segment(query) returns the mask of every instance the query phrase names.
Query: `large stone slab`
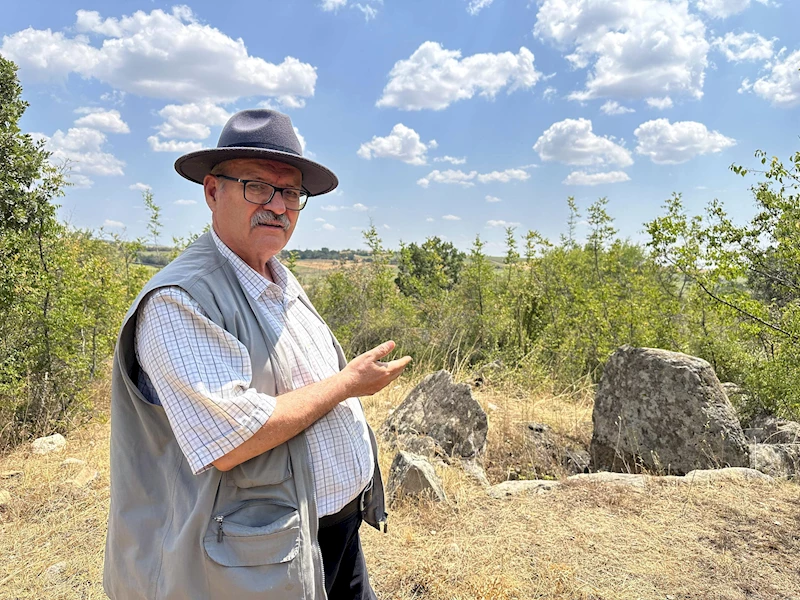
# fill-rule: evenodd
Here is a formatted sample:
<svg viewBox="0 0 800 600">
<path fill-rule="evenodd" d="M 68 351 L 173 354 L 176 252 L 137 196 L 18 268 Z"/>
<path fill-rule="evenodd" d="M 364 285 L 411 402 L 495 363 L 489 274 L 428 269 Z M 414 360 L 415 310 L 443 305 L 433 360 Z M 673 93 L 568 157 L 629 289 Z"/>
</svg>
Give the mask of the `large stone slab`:
<svg viewBox="0 0 800 600">
<path fill-rule="evenodd" d="M 488 428 L 487 415 L 472 395 L 470 385 L 453 383 L 450 373 L 442 370 L 428 376 L 419 383 L 383 424 L 382 433 L 387 440 L 393 440 L 399 436 L 410 434 L 430 437 L 449 456 L 472 458 L 480 456 L 484 453 Z"/>
<path fill-rule="evenodd" d="M 405 452 L 399 450 L 392 463 L 387 481 L 386 489 L 390 504 L 405 496 L 426 496 L 436 501 L 445 501 L 446 497 L 441 482 L 434 469 L 425 457 Z"/>
<path fill-rule="evenodd" d="M 750 466 L 749 449 L 737 417 L 710 364 L 699 358 L 664 350 L 623 346 L 608 359 L 596 396 L 593 417 L 594 428 L 590 451 L 593 469 L 635 473 L 644 470 L 684 475 L 691 470 L 729 466 Z"/>
<path fill-rule="evenodd" d="M 524 494 L 542 493 L 553 489 L 559 485 L 559 482 L 554 480 L 516 480 L 514 481 L 506 481 L 487 488 L 487 494 L 492 497 L 498 499 L 503 499 Z"/>
</svg>

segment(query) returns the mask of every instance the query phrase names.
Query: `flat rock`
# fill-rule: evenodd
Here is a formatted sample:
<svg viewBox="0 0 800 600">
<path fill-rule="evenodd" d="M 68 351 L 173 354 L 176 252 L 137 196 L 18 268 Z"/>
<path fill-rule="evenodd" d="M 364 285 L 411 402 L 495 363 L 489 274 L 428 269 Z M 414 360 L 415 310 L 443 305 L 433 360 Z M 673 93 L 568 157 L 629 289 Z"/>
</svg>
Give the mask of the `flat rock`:
<svg viewBox="0 0 800 600">
<path fill-rule="evenodd" d="M 4 508 L 10 505 L 11 501 L 11 495 L 9 491 L 5 490 L 0 490 L 0 508 Z"/>
<path fill-rule="evenodd" d="M 67 564 L 65 561 L 62 561 L 51 565 L 47 568 L 45 572 L 45 576 L 49 579 L 57 579 L 61 577 L 66 568 Z"/>
<path fill-rule="evenodd" d="M 581 473 L 570 476 L 566 479 L 573 481 L 579 481 L 609 484 L 622 485 L 637 488 L 643 488 L 646 486 L 647 476 L 642 474 L 621 473 L 611 472 L 597 472 L 595 473 Z"/>
<path fill-rule="evenodd" d="M 721 481 L 773 481 L 773 478 L 757 470 L 743 467 L 730 467 L 726 468 L 718 469 L 694 470 L 686 474 L 683 478 L 687 483 L 692 482 L 700 482 L 698 483 Z"/>
<path fill-rule="evenodd" d="M 593 469 L 607 471 L 636 472 L 640 470 L 681 475 L 693 470 L 731 466 L 747 467 L 750 463 L 748 445 L 735 411 L 710 364 L 700 358 L 665 350 L 622 346 L 608 359 L 596 395 L 593 413 L 593 434 L 590 451 Z"/>
<path fill-rule="evenodd" d="M 502 499 L 529 493 L 542 493 L 553 489 L 559 485 L 559 482 L 554 480 L 518 480 L 514 481 L 506 481 L 487 488 L 487 494 L 492 497 L 498 499 Z"/>
<path fill-rule="evenodd" d="M 86 487 L 98 477 L 99 473 L 98 471 L 89 467 L 84 467 L 76 476 L 68 482 L 77 487 Z"/>
<path fill-rule="evenodd" d="M 399 451 L 396 455 L 391 465 L 386 487 L 389 500 L 391 504 L 404 496 L 427 496 L 435 501 L 447 501 L 441 482 L 434 469 L 425 457 L 405 452 Z"/>
<path fill-rule="evenodd" d="M 31 445 L 32 453 L 40 455 L 58 451 L 61 451 L 66 445 L 66 439 L 60 434 L 57 433 L 52 435 L 35 439 Z"/>
</svg>

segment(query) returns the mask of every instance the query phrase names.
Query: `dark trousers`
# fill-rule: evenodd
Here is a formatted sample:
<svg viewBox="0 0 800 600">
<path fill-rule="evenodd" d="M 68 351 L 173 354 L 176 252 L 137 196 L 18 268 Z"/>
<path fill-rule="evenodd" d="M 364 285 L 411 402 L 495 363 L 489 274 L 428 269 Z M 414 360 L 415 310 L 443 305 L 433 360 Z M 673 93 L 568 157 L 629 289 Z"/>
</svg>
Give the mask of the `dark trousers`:
<svg viewBox="0 0 800 600">
<path fill-rule="evenodd" d="M 318 540 L 322 553 L 326 590 L 329 600 L 377 600 L 369 582 L 365 561 L 360 541 L 359 530 L 362 521 L 360 512 L 357 511 L 350 516 L 338 523 L 319 529 Z"/>
</svg>

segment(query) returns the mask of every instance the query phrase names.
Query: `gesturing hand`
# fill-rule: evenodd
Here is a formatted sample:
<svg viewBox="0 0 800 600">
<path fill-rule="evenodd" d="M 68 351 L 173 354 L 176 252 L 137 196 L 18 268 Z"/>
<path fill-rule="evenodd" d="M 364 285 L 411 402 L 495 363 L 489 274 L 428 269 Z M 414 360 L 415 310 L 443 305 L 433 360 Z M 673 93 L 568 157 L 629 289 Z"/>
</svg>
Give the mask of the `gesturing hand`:
<svg viewBox="0 0 800 600">
<path fill-rule="evenodd" d="M 347 379 L 350 396 L 365 396 L 375 394 L 401 375 L 405 368 L 412 360 L 409 355 L 386 363 L 379 360 L 393 351 L 396 345 L 394 341 L 390 340 L 354 358 L 342 371 L 341 375 Z"/>
</svg>

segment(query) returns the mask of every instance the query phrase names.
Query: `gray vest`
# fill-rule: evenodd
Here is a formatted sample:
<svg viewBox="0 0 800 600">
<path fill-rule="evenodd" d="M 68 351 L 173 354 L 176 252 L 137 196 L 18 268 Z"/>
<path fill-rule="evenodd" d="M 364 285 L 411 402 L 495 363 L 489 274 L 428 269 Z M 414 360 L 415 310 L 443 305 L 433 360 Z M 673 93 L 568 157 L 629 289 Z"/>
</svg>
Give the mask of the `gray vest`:
<svg viewBox="0 0 800 600">
<path fill-rule="evenodd" d="M 104 570 L 104 589 L 112 600 L 234 599 L 289 600 L 326 598 L 321 555 L 317 541 L 318 519 L 308 444 L 304 433 L 224 473 L 214 468 L 194 476 L 176 441 L 163 408 L 146 401 L 137 387 L 138 369 L 134 348 L 137 307 L 148 293 L 163 286 L 180 286 L 198 302 L 213 322 L 232 334 L 248 349 L 252 364 L 252 387 L 273 396 L 291 390 L 288 364 L 276 343 L 278 334 L 270 328 L 252 299 L 242 290 L 232 266 L 218 251 L 210 234 L 204 234 L 177 259 L 153 277 L 135 300 L 123 322 L 113 362 L 111 417 L 111 497 Z M 363 512 L 364 521 L 379 529 L 386 521 L 383 486 L 376 461 L 373 485 Z M 331 333 L 342 369 L 346 362 L 342 349 Z M 378 456 L 374 435 L 370 428 L 374 457 Z"/>
</svg>

